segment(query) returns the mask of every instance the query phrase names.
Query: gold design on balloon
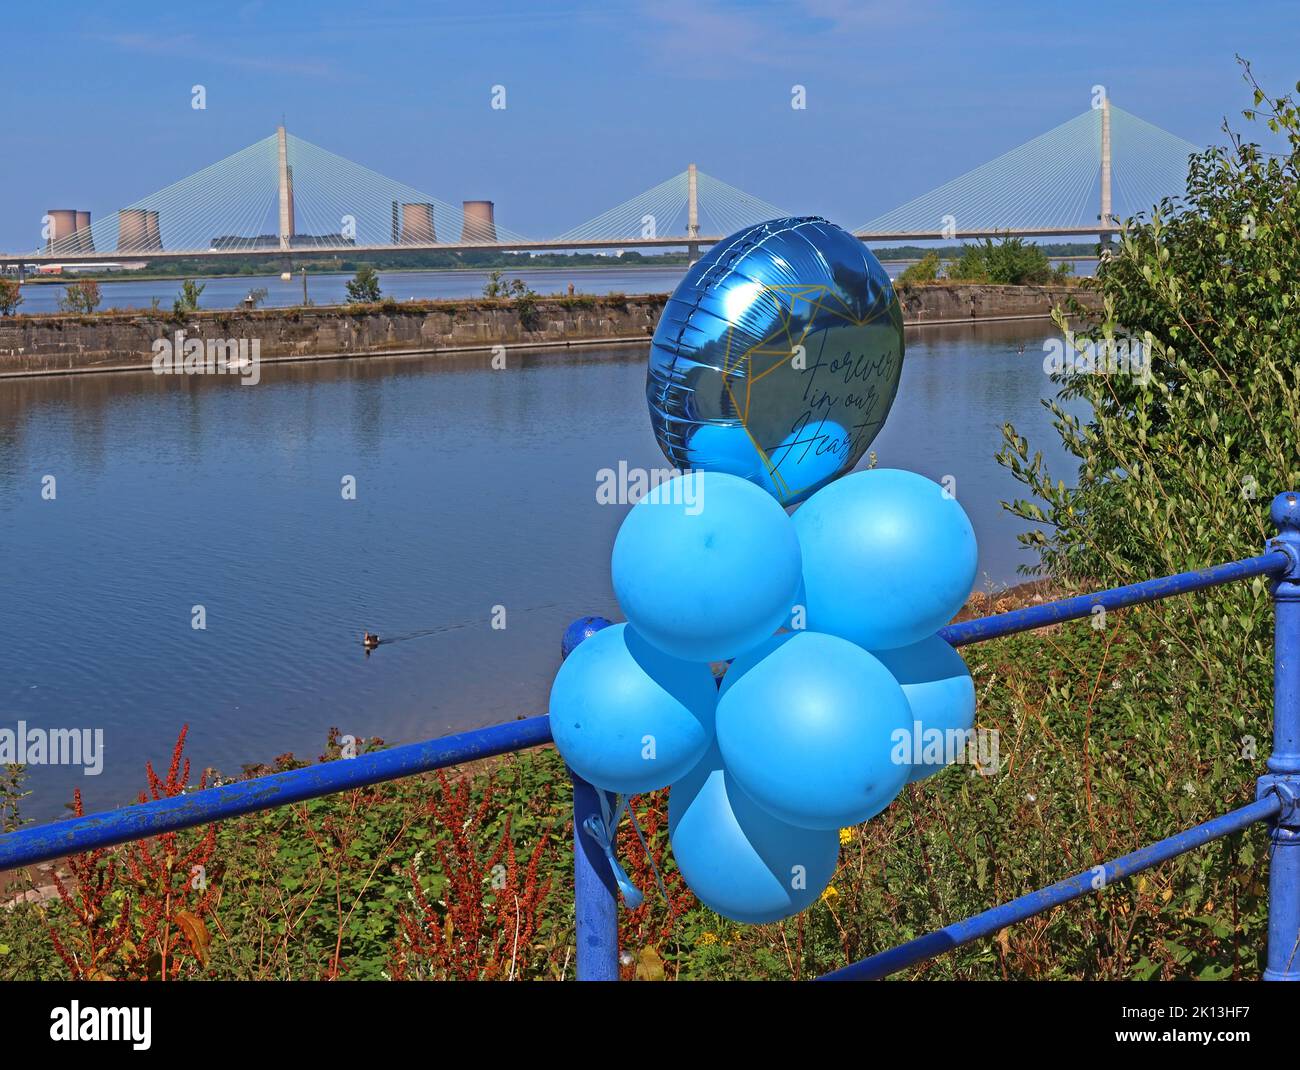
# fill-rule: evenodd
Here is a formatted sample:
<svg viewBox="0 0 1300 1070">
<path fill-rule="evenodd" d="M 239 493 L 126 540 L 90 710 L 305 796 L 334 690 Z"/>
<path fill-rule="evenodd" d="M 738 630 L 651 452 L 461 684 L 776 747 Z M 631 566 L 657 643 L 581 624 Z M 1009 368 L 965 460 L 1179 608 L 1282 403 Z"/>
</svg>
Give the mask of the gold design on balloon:
<svg viewBox="0 0 1300 1070">
<path fill-rule="evenodd" d="M 748 421 L 753 385 L 794 358 L 796 348 L 802 344 L 814 326 L 823 331 L 828 324 L 818 318 L 822 313 L 856 327 L 863 327 L 888 314 L 891 305 L 889 288 L 877 288 L 874 303 L 863 317 L 856 316 L 837 290 L 825 284 L 774 284 L 758 283 L 754 304 L 769 294 L 780 312 L 780 322 L 767 336 L 732 357 L 736 325 L 728 324 L 726 335 L 726 354 L 723 360 L 723 383 L 751 443 L 762 460 L 781 498 L 789 497 L 791 490 L 749 428 Z M 808 307 L 798 338 L 794 338 L 796 310 L 799 300 L 806 300 Z M 745 381 L 743 406 L 733 388 L 733 379 Z M 772 357 L 771 363 L 754 374 L 754 359 Z"/>
</svg>

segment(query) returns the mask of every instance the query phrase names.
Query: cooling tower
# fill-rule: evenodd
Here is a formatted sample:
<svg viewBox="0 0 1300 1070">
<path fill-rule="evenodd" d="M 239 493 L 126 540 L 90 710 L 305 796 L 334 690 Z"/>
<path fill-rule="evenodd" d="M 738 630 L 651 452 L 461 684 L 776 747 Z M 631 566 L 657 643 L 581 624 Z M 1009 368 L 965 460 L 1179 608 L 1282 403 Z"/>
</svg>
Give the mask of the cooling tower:
<svg viewBox="0 0 1300 1070">
<path fill-rule="evenodd" d="M 54 209 L 47 212 L 50 230 L 46 246 L 46 252 L 61 252 L 68 253 L 74 251 L 74 243 L 70 240 L 77 230 L 77 212 L 73 210 Z"/>
<path fill-rule="evenodd" d="M 162 250 L 159 227 L 158 212 L 139 208 L 128 208 L 119 211 L 118 249 L 125 251 L 151 251 Z"/>
<path fill-rule="evenodd" d="M 497 242 L 494 218 L 494 201 L 463 201 L 463 224 L 461 242 Z"/>
<path fill-rule="evenodd" d="M 90 253 L 95 251 L 91 226 L 91 213 L 87 211 L 76 211 L 76 240 L 75 244 L 78 252 Z"/>
<path fill-rule="evenodd" d="M 401 207 L 401 244 L 430 244 L 437 243 L 434 216 L 434 205 L 427 203 L 404 203 Z"/>
<path fill-rule="evenodd" d="M 141 209 L 121 209 L 119 213 L 119 230 L 117 246 L 121 250 L 132 250 L 143 249 L 146 244 L 146 236 L 145 211 Z"/>
</svg>

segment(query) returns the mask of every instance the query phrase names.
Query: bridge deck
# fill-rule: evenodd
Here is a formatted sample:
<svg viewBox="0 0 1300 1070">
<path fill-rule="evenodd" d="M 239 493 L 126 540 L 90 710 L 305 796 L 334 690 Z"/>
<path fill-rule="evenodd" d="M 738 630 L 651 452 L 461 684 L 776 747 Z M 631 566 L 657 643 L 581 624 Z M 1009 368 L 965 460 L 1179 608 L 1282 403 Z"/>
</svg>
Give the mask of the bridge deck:
<svg viewBox="0 0 1300 1070">
<path fill-rule="evenodd" d="M 483 243 L 451 243 L 313 246 L 285 249 L 275 248 L 184 250 L 122 250 L 87 253 L 0 253 L 0 265 L 23 264 L 101 264 L 145 260 L 152 261 L 210 259 L 227 259 L 287 261 L 325 256 L 356 256 L 411 252 L 558 252 L 597 249 L 678 248 L 712 246 L 724 240 L 724 235 L 701 235 L 696 237 L 672 236 L 649 238 L 566 241 L 547 240 Z M 1030 238 L 1047 237 L 1105 237 L 1119 234 L 1119 227 L 1095 228 L 1024 228 L 1000 230 L 984 229 L 949 232 L 939 231 L 901 231 L 857 234 L 858 239 L 868 243 L 909 243 L 923 241 L 955 241 L 1010 237 Z"/>
</svg>

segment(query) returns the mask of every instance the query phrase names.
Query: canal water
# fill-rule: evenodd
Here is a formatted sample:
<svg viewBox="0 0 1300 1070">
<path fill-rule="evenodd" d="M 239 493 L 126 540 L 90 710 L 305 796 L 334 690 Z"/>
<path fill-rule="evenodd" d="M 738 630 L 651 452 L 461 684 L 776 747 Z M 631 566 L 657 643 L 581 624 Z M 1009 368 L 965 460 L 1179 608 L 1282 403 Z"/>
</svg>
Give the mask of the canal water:
<svg viewBox="0 0 1300 1070">
<path fill-rule="evenodd" d="M 488 354 L 264 366 L 261 385 L 242 387 L 235 378 L 122 374 L 15 380 L 0 383 L 0 726 L 103 729 L 103 767 L 96 777 L 72 768 L 32 767 L 26 816 L 52 819 L 80 786 L 90 811 L 122 804 L 144 785 L 144 761 L 164 768 L 176 733 L 187 722 L 195 769 L 212 766 L 229 775 L 288 751 L 315 759 L 330 729 L 400 743 L 544 712 L 565 623 L 589 612 L 619 617 L 608 574 L 613 538 L 627 507 L 597 504 L 597 473 L 602 468 L 663 466 L 644 407 L 645 348 L 629 346 L 510 353 L 506 370 L 491 371 Z M 1021 525 L 998 505 L 1019 488 L 994 462 L 1004 421 L 1013 420 L 1067 481 L 1071 477 L 1040 401 L 1054 390 L 1041 365 L 1048 321 L 912 329 L 898 398 L 875 448 L 881 465 L 913 469 L 937 480 L 950 475 L 980 537 L 980 586 L 1010 584 L 1030 558 L 1014 542 Z M 398 640 L 365 657 L 360 641 L 364 629 Z"/>
<path fill-rule="evenodd" d="M 564 294 L 572 283 L 576 292 L 597 295 L 618 292 L 631 294 L 672 292 L 684 274 L 686 267 L 634 267 L 526 268 L 503 270 L 507 279 L 522 277 L 539 295 Z M 450 270 L 442 271 L 380 271 L 380 288 L 384 296 L 399 301 L 481 297 L 490 272 L 486 270 Z M 300 275 L 284 282 L 279 275 L 205 279 L 199 306 L 210 310 L 239 306 L 252 289 L 266 289 L 265 307 L 288 307 L 303 304 L 303 283 Z M 182 279 L 126 280 L 101 282 L 102 310 L 149 308 L 155 299 L 167 310 L 180 294 Z M 22 314 L 57 312 L 66 287 L 60 282 L 34 282 L 23 287 Z M 353 277 L 351 273 L 308 275 L 307 297 L 320 306 L 346 303 L 346 283 Z M 1074 272 L 1081 276 L 1095 273 L 1096 260 L 1075 261 Z M 885 262 L 891 278 L 905 270 L 907 262 Z"/>
</svg>

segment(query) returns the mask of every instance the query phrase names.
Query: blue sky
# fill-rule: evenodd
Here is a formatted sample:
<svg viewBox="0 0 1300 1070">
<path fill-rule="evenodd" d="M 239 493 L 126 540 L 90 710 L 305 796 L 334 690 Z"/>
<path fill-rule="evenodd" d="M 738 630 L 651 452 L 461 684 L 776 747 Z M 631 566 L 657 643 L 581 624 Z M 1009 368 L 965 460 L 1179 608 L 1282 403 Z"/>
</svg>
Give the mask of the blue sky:
<svg viewBox="0 0 1300 1070">
<path fill-rule="evenodd" d="M 98 218 L 271 133 L 283 112 L 291 132 L 445 200 L 493 199 L 499 222 L 515 231 L 544 236 L 569 228 L 697 162 L 703 170 L 791 211 L 820 213 L 852 227 L 1088 109 L 1093 85 L 1106 85 L 1113 102 L 1197 144 L 1220 139 L 1219 124 L 1250 103 L 1233 54 L 1248 56 L 1265 86 L 1283 92 L 1300 79 L 1300 19 L 1293 4 L 1007 2 L 991 5 L 920 0 L 786 0 L 780 3 L 685 0 L 529 3 L 270 2 L 193 4 L 99 2 L 6 5 L 0 25 L 6 99 L 0 157 L 0 249 L 30 249 L 38 244 L 41 213 L 52 207 L 91 208 Z M 806 86 L 807 109 L 789 107 L 794 84 Z M 507 87 L 507 109 L 489 107 L 495 84 Z M 206 87 L 206 110 L 190 107 L 194 84 Z"/>
</svg>

